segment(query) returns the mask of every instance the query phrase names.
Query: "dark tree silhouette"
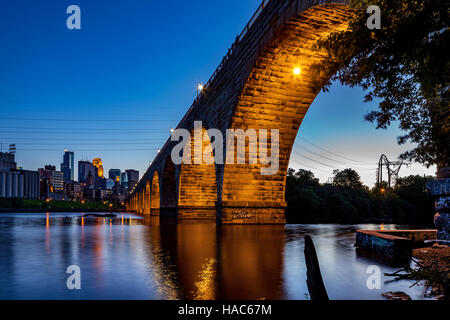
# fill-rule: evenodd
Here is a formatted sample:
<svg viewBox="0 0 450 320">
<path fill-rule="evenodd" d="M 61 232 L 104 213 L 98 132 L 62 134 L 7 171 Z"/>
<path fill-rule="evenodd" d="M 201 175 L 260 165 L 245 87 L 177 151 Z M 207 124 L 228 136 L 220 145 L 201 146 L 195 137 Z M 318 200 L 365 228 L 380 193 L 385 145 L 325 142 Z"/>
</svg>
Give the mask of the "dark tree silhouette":
<svg viewBox="0 0 450 320">
<path fill-rule="evenodd" d="M 333 173 L 334 174 L 333 185 L 340 187 L 346 187 L 354 189 L 363 189 L 364 187 L 359 174 L 354 170 L 352 169 L 345 169 L 343 170 L 334 170 Z"/>
</svg>

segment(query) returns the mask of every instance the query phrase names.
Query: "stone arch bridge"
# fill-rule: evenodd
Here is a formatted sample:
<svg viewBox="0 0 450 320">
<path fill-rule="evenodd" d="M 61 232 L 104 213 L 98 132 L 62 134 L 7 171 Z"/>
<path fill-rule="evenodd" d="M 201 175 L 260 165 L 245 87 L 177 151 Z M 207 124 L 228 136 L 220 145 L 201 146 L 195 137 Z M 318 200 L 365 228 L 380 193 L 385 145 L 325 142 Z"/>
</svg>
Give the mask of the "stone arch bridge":
<svg viewBox="0 0 450 320">
<path fill-rule="evenodd" d="M 290 155 L 298 130 L 309 107 L 319 92 L 316 85 L 328 80 L 331 75 L 314 72 L 311 66 L 325 60 L 326 54 L 314 48 L 315 42 L 328 36 L 331 32 L 347 28 L 350 8 L 345 1 L 297 0 L 271 0 L 263 2 L 204 87 L 177 127 L 193 131 L 195 121 L 202 121 L 203 130 L 214 128 L 224 133 L 229 129 L 257 129 L 279 129 L 279 162 L 278 173 L 271 175 L 261 175 L 261 168 L 267 166 L 261 163 L 245 164 L 174 164 L 171 155 L 172 150 L 177 143 L 169 139 L 160 151 L 130 195 L 127 201 L 127 209 L 145 215 L 177 215 L 179 219 L 214 219 L 225 224 L 285 224 L 285 184 Z"/>
</svg>

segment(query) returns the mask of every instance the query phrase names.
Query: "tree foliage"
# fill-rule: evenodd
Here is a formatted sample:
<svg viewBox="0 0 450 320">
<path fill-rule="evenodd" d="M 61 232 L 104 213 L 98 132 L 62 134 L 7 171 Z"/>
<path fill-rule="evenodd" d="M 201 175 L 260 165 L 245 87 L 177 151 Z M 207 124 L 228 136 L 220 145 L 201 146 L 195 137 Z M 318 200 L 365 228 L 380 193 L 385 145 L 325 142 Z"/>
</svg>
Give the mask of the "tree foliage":
<svg viewBox="0 0 450 320">
<path fill-rule="evenodd" d="M 316 67 L 329 74 L 335 74 L 325 86 L 324 90 L 328 89 L 331 81 L 338 80 L 345 85 L 362 87 L 366 92 L 365 102 L 379 101 L 378 109 L 371 112 L 366 116 L 366 120 L 377 123 L 377 128 L 386 128 L 396 121 L 405 134 L 398 138 L 398 144 L 412 142 L 415 147 L 401 155 L 402 159 L 413 160 L 428 166 L 435 164 L 442 166 L 450 164 L 450 117 L 449 94 L 450 60 L 449 47 L 450 40 L 449 15 L 450 0 L 350 0 L 352 11 L 348 30 L 333 33 L 326 39 L 318 42 L 318 47 L 325 50 L 328 54 L 327 62 Z M 368 5 L 377 5 L 381 10 L 381 30 L 369 30 L 366 23 L 369 16 L 366 12 Z"/>
<path fill-rule="evenodd" d="M 379 193 L 379 188 L 375 187 L 371 190 L 361 183 L 358 173 L 350 169 L 336 172 L 338 184 L 320 184 L 312 172 L 305 170 L 296 171 L 291 168 L 288 172 L 286 187 L 286 200 L 288 204 L 287 212 L 287 219 L 289 223 L 318 223 L 322 222 L 351 223 L 376 222 L 387 221 L 399 223 L 415 223 L 432 225 L 434 210 L 433 200 L 424 193 L 425 183 L 433 177 L 410 176 L 398 179 L 396 186 L 392 189 L 388 189 L 383 193 Z"/>
<path fill-rule="evenodd" d="M 362 182 L 360 176 L 355 170 L 348 168 L 349 169 L 339 170 L 334 170 L 333 172 L 334 176 L 333 181 L 333 185 L 340 187 L 345 187 L 355 189 L 363 189 L 364 187 Z"/>
</svg>

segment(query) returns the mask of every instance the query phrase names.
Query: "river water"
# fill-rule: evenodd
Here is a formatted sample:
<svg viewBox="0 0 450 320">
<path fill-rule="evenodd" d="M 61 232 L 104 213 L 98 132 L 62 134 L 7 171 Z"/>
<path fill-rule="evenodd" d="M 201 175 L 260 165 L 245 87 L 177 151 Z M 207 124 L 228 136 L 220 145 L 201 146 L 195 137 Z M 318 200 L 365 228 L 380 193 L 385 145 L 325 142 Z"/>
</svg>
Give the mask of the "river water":
<svg viewBox="0 0 450 320">
<path fill-rule="evenodd" d="M 0 214 L 0 299 L 285 299 L 300 300 L 309 299 L 306 283 L 306 267 L 304 259 L 304 235 L 311 235 L 315 244 L 326 288 L 331 299 L 384 299 L 380 294 L 387 291 L 404 291 L 414 299 L 423 299 L 424 286 L 409 287 L 414 283 L 406 280 L 392 282 L 382 273 L 395 271 L 399 268 L 356 254 L 354 246 L 354 232 L 358 229 L 379 229 L 380 225 L 340 225 L 232 226 L 217 226 L 213 223 L 194 221 L 188 222 L 164 221 L 119 213 L 115 219 L 82 217 L 80 213 L 16 213 L 12 214 Z M 66 273 L 68 266 L 79 266 L 81 273 L 81 290 L 68 290 L 66 282 L 70 274 Z M 381 270 L 381 289 L 368 289 L 367 280 L 372 275 L 366 272 L 370 265 L 378 265 Z M 386 229 L 402 228 L 395 225 L 385 225 Z"/>
</svg>

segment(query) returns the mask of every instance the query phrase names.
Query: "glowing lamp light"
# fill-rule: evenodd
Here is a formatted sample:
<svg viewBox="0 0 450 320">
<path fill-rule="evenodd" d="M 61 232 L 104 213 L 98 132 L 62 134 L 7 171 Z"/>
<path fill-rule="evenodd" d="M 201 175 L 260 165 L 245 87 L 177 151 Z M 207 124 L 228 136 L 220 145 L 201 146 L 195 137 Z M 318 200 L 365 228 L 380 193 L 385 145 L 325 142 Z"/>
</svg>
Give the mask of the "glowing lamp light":
<svg viewBox="0 0 450 320">
<path fill-rule="evenodd" d="M 294 75 L 300 75 L 301 71 L 302 70 L 298 67 L 295 67 L 293 71 Z"/>
<path fill-rule="evenodd" d="M 197 87 L 198 91 L 201 92 L 204 88 L 204 87 L 200 82 Z"/>
</svg>

